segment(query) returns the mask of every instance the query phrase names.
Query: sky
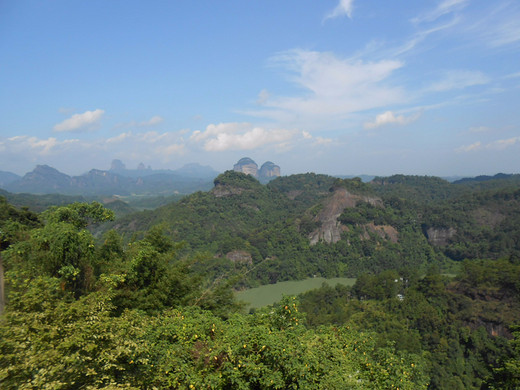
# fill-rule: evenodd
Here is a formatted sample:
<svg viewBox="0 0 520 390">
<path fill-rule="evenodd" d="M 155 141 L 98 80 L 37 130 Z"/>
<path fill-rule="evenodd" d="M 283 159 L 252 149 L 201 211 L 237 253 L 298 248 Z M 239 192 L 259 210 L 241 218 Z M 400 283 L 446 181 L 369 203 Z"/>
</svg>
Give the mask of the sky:
<svg viewBox="0 0 520 390">
<path fill-rule="evenodd" d="M 78 175 L 94 169 L 109 169 L 112 159 L 120 159 L 132 170 L 142 163 L 155 169 L 176 169 L 194 161 L 223 172 L 243 157 L 252 157 L 259 165 L 269 160 L 280 166 L 283 175 L 311 172 L 339 175 L 373 174 L 386 176 L 394 174 L 457 176 L 520 172 L 520 1 L 516 0 L 259 0 L 193 1 L 75 0 L 1 0 L 0 5 L 0 170 L 23 174 L 44 163 L 70 175 Z"/>
</svg>

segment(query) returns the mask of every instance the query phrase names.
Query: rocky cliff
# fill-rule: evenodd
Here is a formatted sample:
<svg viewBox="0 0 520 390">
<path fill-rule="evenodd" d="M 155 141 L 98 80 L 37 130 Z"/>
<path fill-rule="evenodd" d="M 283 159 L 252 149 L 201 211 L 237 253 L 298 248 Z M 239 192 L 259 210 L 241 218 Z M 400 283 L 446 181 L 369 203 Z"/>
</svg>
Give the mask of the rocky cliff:
<svg viewBox="0 0 520 390">
<path fill-rule="evenodd" d="M 259 177 L 266 178 L 272 178 L 277 177 L 281 175 L 280 171 L 281 171 L 279 166 L 274 164 L 273 162 L 268 161 L 263 164 L 260 169 L 259 173 Z"/>
<path fill-rule="evenodd" d="M 338 218 L 347 207 L 355 207 L 358 201 L 366 202 L 378 207 L 382 207 L 382 202 L 379 198 L 371 196 L 354 194 L 343 188 L 337 188 L 329 198 L 322 203 L 322 207 L 314 219 L 320 226 L 308 235 L 311 245 L 313 245 L 322 240 L 328 243 L 333 243 L 338 242 L 341 238 L 341 234 L 348 228 L 342 225 Z M 384 229 L 373 226 L 370 230 L 378 234 L 385 234 L 390 233 L 395 236 L 395 232 L 388 232 Z"/>
<path fill-rule="evenodd" d="M 243 157 L 234 165 L 233 170 L 235 171 L 244 173 L 260 179 L 271 179 L 276 177 L 281 176 L 281 171 L 280 167 L 272 162 L 268 161 L 263 164 L 259 170 L 257 165 L 255 161 L 248 157 Z"/>
<path fill-rule="evenodd" d="M 251 175 L 255 177 L 258 177 L 258 165 L 251 158 L 245 157 L 243 158 L 242 158 L 234 165 L 233 170 L 239 172 L 240 172 Z"/>
</svg>

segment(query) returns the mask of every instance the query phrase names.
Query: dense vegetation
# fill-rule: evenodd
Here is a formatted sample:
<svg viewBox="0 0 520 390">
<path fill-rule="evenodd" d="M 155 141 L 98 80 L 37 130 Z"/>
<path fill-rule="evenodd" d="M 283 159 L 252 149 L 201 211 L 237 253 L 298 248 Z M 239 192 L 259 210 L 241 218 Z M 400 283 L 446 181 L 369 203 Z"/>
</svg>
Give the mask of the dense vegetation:
<svg viewBox="0 0 520 390">
<path fill-rule="evenodd" d="M 451 184 L 444 180 L 432 177 L 414 177 L 398 175 L 383 179 L 377 178 L 371 183 L 363 183 L 358 179 L 336 179 L 326 175 L 306 174 L 278 178 L 263 186 L 253 178 L 236 172 L 226 172 L 215 180 L 213 191 L 195 193 L 179 201 L 157 209 L 127 216 L 109 225 L 128 238 L 136 234 L 141 237 L 149 228 L 161 223 L 173 241 L 185 242 L 190 250 L 207 251 L 220 257 L 220 273 L 240 271 L 247 275 L 241 282 L 245 287 L 315 276 L 334 277 L 355 277 L 364 272 L 379 272 L 386 269 L 397 269 L 413 267 L 424 273 L 432 265 L 439 265 L 447 272 L 454 270 L 458 261 L 465 259 L 512 257 L 519 256 L 520 218 L 519 190 L 515 181 L 499 180 L 493 188 L 476 189 L 468 184 Z M 322 238 L 313 244 L 309 237 L 326 235 L 327 218 L 332 219 L 338 230 L 338 240 L 330 242 Z M 233 252 L 243 252 L 245 261 L 233 261 Z M 338 216 L 326 214 L 335 207 L 339 209 Z"/>
<path fill-rule="evenodd" d="M 519 317 L 520 313 L 520 194 L 516 175 L 475 182 L 452 183 L 436 178 L 398 175 L 365 183 L 358 179 L 337 179 L 324 175 L 308 174 L 277 178 L 266 185 L 238 172 L 227 172 L 215 179 L 213 191 L 196 193 L 162 207 L 120 217 L 97 202 L 60 204 L 37 214 L 0 198 L 0 269 L 2 278 L 0 330 L 0 387 L 9 389 L 152 388 L 290 388 L 513 389 L 520 385 Z M 234 299 L 233 290 L 285 280 L 316 276 L 358 277 L 354 287 L 324 287 L 295 299 L 287 297 L 273 306 L 246 314 Z M 114 208 L 125 215 L 125 204 L 117 203 Z"/>
<path fill-rule="evenodd" d="M 166 237 L 159 228 L 153 228 L 141 239 L 124 246 L 118 234 L 110 230 L 97 245 L 87 226 L 112 219 L 114 214 L 97 203 L 80 203 L 53 208 L 38 216 L 14 209 L 4 201 L 2 205 L 2 239 L 9 295 L 7 309 L 0 319 L 0 382 L 5 389 L 156 388 L 361 388 L 394 388 L 411 389 L 426 388 L 428 378 L 424 374 L 422 357 L 387 346 L 377 349 L 374 334 L 346 328 L 328 327 L 309 329 L 305 327 L 295 299 L 287 298 L 274 308 L 259 311 L 253 315 L 239 314 L 228 280 L 209 280 L 196 269 L 208 259 L 200 255 L 178 257 L 179 247 Z"/>
<path fill-rule="evenodd" d="M 505 260 L 465 261 L 459 275 L 452 279 L 431 270 L 423 278 L 412 271 L 398 273 L 390 269 L 376 275 L 362 274 L 352 288 L 339 285 L 334 288 L 328 286 L 303 294 L 301 298 L 301 308 L 306 314 L 307 326 L 314 327 L 332 324 L 339 326 L 349 326 L 353 329 L 371 329 L 377 332 L 377 343 L 382 346 L 391 341 L 397 349 L 422 355 L 426 358 L 431 389 L 517 388 L 520 371 L 516 368 L 504 368 L 506 361 L 512 362 L 511 349 L 513 345 L 508 340 L 520 317 L 520 264 L 513 264 Z"/>
</svg>

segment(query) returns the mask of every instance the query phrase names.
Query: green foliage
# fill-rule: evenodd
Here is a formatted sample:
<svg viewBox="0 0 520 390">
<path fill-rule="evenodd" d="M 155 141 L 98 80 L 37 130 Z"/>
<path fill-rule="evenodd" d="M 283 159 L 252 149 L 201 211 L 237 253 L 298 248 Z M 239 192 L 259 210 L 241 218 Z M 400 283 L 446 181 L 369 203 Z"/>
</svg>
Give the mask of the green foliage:
<svg viewBox="0 0 520 390">
<path fill-rule="evenodd" d="M 118 317 L 111 317 L 110 289 L 91 294 L 79 300 L 65 299 L 56 279 L 40 278 L 27 286 L 27 292 L 0 322 L 0 380 L 4 389 L 27 388 L 115 388 L 125 386 L 136 388 L 233 388 L 240 389 L 263 388 L 280 389 L 299 388 L 322 389 L 375 389 L 386 388 L 415 389 L 426 388 L 426 379 L 423 372 L 424 362 L 420 357 L 405 353 L 398 353 L 391 347 L 377 348 L 371 335 L 346 328 L 321 328 L 317 330 L 307 330 L 295 320 L 299 318 L 297 302 L 289 297 L 271 311 L 265 310 L 251 316 L 235 315 L 227 321 L 199 309 L 191 308 L 164 311 L 160 316 L 150 316 L 129 310 Z M 34 304 L 37 295 L 32 289 L 48 291 L 46 304 L 42 307 Z"/>
<path fill-rule="evenodd" d="M 65 222 L 70 224 L 77 228 L 85 228 L 91 224 L 110 221 L 114 219 L 114 214 L 111 210 L 107 209 L 99 202 L 93 202 L 91 203 L 75 203 L 65 206 L 58 207 L 54 206 L 42 213 L 44 219 L 51 223 Z"/>
<path fill-rule="evenodd" d="M 6 266 L 9 298 L 6 313 L 0 319 L 0 382 L 3 388 L 116 388 L 124 386 L 139 388 L 293 388 L 422 388 L 429 382 L 429 388 L 514 388 L 518 386 L 518 331 L 514 327 L 520 315 L 520 239 L 520 189 L 450 184 L 438 178 L 398 176 L 365 184 L 358 180 L 336 180 L 327 176 L 310 174 L 276 179 L 265 187 L 249 176 L 228 171 L 215 180 L 216 188 L 208 193 L 199 192 L 153 212 L 149 211 L 115 221 L 97 241 L 91 232 L 95 225 L 113 218 L 113 214 L 97 203 L 53 207 L 40 217 L 26 210 L 16 210 L 0 197 L 1 258 Z M 315 276 L 359 276 L 353 288 L 327 286 L 301 296 L 301 305 L 287 296 L 281 303 L 248 316 L 237 314 L 241 307 L 233 300 L 233 288 Z M 322 225 L 318 218 L 339 187 L 347 188 L 357 199 L 355 206 L 344 209 L 337 222 L 343 232 L 339 242 L 310 245 L 308 235 Z M 440 270 L 450 264 L 449 258 L 459 262 L 460 270 L 455 278 L 444 276 Z M 433 234 L 450 232 L 443 241 L 434 242 Z"/>
<path fill-rule="evenodd" d="M 505 358 L 500 366 L 495 369 L 495 383 L 493 388 L 499 389 L 518 389 L 520 386 L 520 326 L 517 325 L 511 328 L 514 338 L 510 342 L 512 352 L 511 356 Z"/>
<path fill-rule="evenodd" d="M 373 189 L 371 185 L 366 183 L 362 182 L 361 178 L 356 177 L 351 179 L 335 179 L 333 184 L 331 188 L 331 191 L 338 188 L 344 188 L 352 192 L 359 194 L 373 194 Z"/>
<path fill-rule="evenodd" d="M 17 281 L 17 291 L 25 291 L 11 298 L 11 305 L 5 315 L 0 321 L 0 381 L 3 389 L 38 389 L 45 388 L 54 389 L 99 388 L 116 384 L 127 385 L 133 380 L 131 360 L 145 353 L 145 346 L 136 343 L 139 333 L 139 317 L 134 314 L 118 318 L 111 317 L 110 295 L 105 292 L 93 293 L 76 300 L 62 290 L 58 278 L 38 277 L 30 282 L 26 279 Z"/>
<path fill-rule="evenodd" d="M 384 271 L 376 275 L 363 274 L 351 289 L 339 286 L 334 289 L 327 286 L 300 296 L 307 324 L 313 327 L 329 324 L 347 326 L 359 330 L 370 329 L 376 333 L 375 342 L 380 347 L 392 343 L 396 349 L 424 355 L 429 363 L 428 374 L 431 389 L 462 388 L 514 388 L 518 356 L 508 352 L 518 346 L 517 340 L 507 341 L 509 326 L 514 332 L 520 313 L 520 293 L 517 284 L 520 267 L 505 260 L 489 261 L 467 262 L 454 279 L 439 274 L 438 269 L 432 268 L 422 277 L 409 272 Z"/>
</svg>

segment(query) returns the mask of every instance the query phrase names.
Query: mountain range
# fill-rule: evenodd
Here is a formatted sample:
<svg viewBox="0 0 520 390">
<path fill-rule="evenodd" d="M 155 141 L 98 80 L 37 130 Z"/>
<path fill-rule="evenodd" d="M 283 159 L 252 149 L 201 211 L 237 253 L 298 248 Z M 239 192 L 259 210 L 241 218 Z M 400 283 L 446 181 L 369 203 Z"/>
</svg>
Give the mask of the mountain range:
<svg viewBox="0 0 520 390">
<path fill-rule="evenodd" d="M 208 166 L 203 166 L 196 163 L 188 164 L 177 170 L 155 170 L 140 164 L 137 169 L 127 169 L 120 160 L 114 160 L 109 170 L 93 169 L 83 175 L 75 176 L 69 176 L 48 165 L 37 165 L 33 171 L 27 173 L 22 177 L 9 172 L 0 172 L 0 188 L 15 193 L 49 194 L 56 193 L 68 195 L 105 196 L 119 195 L 123 196 L 132 195 L 160 195 L 185 194 L 200 190 L 206 190 L 211 188 L 213 179 L 219 173 Z"/>
</svg>

